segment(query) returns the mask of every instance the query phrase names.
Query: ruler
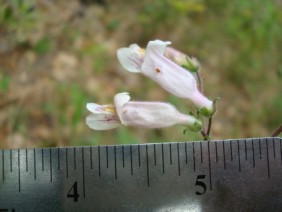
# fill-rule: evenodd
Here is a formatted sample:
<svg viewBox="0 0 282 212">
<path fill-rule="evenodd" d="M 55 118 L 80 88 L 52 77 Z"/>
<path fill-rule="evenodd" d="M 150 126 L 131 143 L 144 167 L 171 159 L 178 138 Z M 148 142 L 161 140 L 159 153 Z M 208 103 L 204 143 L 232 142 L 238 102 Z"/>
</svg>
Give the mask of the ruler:
<svg viewBox="0 0 282 212">
<path fill-rule="evenodd" d="M 132 145 L 94 146 L 55 148 L 45 148 L 0 150 L 0 211 L 16 212 L 21 211 L 282 211 L 282 157 L 281 138 L 254 138 L 250 139 L 164 143 Z"/>
</svg>

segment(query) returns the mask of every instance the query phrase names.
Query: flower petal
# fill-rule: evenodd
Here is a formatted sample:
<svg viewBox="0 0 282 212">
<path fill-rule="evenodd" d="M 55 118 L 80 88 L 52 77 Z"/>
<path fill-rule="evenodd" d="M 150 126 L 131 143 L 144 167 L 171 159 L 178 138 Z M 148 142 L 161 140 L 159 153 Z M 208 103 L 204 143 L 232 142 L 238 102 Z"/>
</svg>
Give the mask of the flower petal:
<svg viewBox="0 0 282 212">
<path fill-rule="evenodd" d="M 152 49 L 150 48 L 152 48 L 160 54 L 163 55 L 165 52 L 166 47 L 172 43 L 169 41 L 153 40 L 155 41 L 150 41 L 147 46 L 146 51 L 147 54 L 147 51 L 151 51 Z"/>
<path fill-rule="evenodd" d="M 118 49 L 117 54 L 118 59 L 122 65 L 127 71 L 134 72 L 136 73 L 141 72 L 141 68 L 144 58 L 144 53 L 142 53 L 142 49 L 136 44 L 132 44 L 129 48 L 122 48 Z"/>
<path fill-rule="evenodd" d="M 117 111 L 117 113 L 122 123 L 124 123 L 121 115 L 122 113 L 122 108 L 128 101 L 129 103 L 130 98 L 129 93 L 125 92 L 121 93 L 119 93 L 115 95 L 114 99 L 114 103 Z"/>
<path fill-rule="evenodd" d="M 149 41 L 148 48 L 146 53 L 144 62 L 142 66 L 142 72 L 147 76 L 155 81 L 159 84 L 166 90 L 171 93 L 179 97 L 184 98 L 190 98 L 197 88 L 195 79 L 193 75 L 167 58 L 163 56 L 163 52 L 160 48 L 160 43 L 150 43 Z M 163 41 L 163 46 L 165 43 Z"/>
<path fill-rule="evenodd" d="M 141 48 L 138 44 L 131 44 L 129 47 L 130 49 L 139 54 L 139 56 L 143 56 L 144 58 L 145 53 L 145 49 Z"/>
<path fill-rule="evenodd" d="M 191 116 L 180 113 L 173 105 L 167 103 L 157 102 L 129 102 L 123 106 L 121 115 L 118 116 L 123 119 L 123 124 L 127 125 L 134 126 L 149 128 L 162 128 L 171 126 L 177 124 L 181 124 L 189 126 L 193 126 L 198 120 Z"/>
<path fill-rule="evenodd" d="M 115 128 L 119 126 L 120 124 L 120 123 L 119 119 L 117 115 L 112 115 L 106 114 L 108 115 L 102 114 L 92 114 L 86 117 L 86 123 L 89 127 L 89 128 L 97 130 L 107 130 Z"/>
<path fill-rule="evenodd" d="M 101 105 L 94 103 L 87 103 L 86 108 L 91 112 L 95 114 L 112 114 L 116 112 L 114 106 L 112 105 Z"/>
<path fill-rule="evenodd" d="M 163 56 L 165 47 L 170 42 L 161 42 L 163 41 L 154 42 L 150 41 L 148 45 L 145 56 L 144 62 L 142 66 L 142 73 L 148 77 L 155 81 L 162 87 L 169 92 L 181 98 L 187 98 L 193 101 L 197 105 L 201 108 L 204 107 L 211 111 L 213 110 L 212 106 L 212 102 L 200 93 L 197 88 L 197 84 L 195 79 L 193 75 L 189 72 L 169 59 Z"/>
<path fill-rule="evenodd" d="M 181 66 L 185 64 L 186 62 L 187 64 L 186 59 L 187 55 L 186 55 L 183 53 L 171 47 L 168 47 L 165 49 L 164 56 L 168 58 L 179 65 L 181 65 Z"/>
</svg>

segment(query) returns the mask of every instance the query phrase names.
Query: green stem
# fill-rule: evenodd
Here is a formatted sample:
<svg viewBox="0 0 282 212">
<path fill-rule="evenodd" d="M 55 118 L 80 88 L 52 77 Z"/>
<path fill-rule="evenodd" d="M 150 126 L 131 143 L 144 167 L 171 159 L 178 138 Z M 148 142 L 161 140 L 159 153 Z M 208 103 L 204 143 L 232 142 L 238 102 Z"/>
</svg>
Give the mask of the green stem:
<svg viewBox="0 0 282 212">
<path fill-rule="evenodd" d="M 203 131 L 205 130 L 201 130 L 200 132 L 203 137 L 203 139 L 206 140 L 204 141 L 209 140 L 209 136 Z"/>
</svg>

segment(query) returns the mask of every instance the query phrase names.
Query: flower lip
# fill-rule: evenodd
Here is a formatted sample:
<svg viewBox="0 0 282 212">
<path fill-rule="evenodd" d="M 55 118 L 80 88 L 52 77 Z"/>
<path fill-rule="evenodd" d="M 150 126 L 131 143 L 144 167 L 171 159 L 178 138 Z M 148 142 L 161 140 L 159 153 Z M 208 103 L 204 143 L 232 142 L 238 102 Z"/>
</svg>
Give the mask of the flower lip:
<svg viewBox="0 0 282 212">
<path fill-rule="evenodd" d="M 141 72 L 141 67 L 144 61 L 145 50 L 141 48 L 136 44 L 133 44 L 128 47 L 118 49 L 117 51 L 117 55 L 118 59 L 124 68 L 129 71 L 132 72 L 136 73 Z"/>
<path fill-rule="evenodd" d="M 120 125 L 120 121 L 117 115 L 115 114 L 92 114 L 86 117 L 86 124 L 87 124 L 89 128 L 96 130 L 107 130 L 115 128 L 119 126 Z"/>
<path fill-rule="evenodd" d="M 148 50 L 149 52 L 151 48 L 152 48 L 156 49 L 159 54 L 163 55 L 167 46 L 171 44 L 171 42 L 169 41 L 153 40 L 155 41 L 150 41 L 147 46 L 146 52 L 146 54 Z"/>
<path fill-rule="evenodd" d="M 140 55 L 140 56 L 144 56 L 145 54 L 145 49 L 141 48 L 139 45 L 135 44 L 131 44 L 129 47 L 129 49 L 133 50 L 134 51 Z"/>
<path fill-rule="evenodd" d="M 86 108 L 91 112 L 95 114 L 111 114 L 116 113 L 116 111 L 114 106 L 109 104 L 107 105 L 101 105 L 94 103 L 87 103 Z"/>
<path fill-rule="evenodd" d="M 116 94 L 114 98 L 114 102 L 116 109 L 118 115 L 122 123 L 123 124 L 124 124 L 124 120 L 122 118 L 122 108 L 128 101 L 129 103 L 130 98 L 129 93 L 125 92 L 120 93 Z"/>
</svg>

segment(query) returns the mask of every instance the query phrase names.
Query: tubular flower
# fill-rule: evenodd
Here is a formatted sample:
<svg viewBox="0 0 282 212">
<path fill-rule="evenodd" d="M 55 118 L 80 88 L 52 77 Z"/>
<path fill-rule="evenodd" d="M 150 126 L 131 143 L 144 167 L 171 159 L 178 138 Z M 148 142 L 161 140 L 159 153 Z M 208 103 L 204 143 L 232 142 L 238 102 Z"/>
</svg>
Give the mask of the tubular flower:
<svg viewBox="0 0 282 212">
<path fill-rule="evenodd" d="M 92 114 L 88 116 L 87 115 L 86 121 L 87 125 L 92 129 L 99 130 L 106 130 L 115 128 L 119 126 L 120 125 L 120 121 L 115 109 L 114 105 L 100 105 L 93 103 L 87 103 L 86 107 Z"/>
<path fill-rule="evenodd" d="M 187 55 L 171 47 L 167 47 L 165 50 L 164 54 L 165 56 L 173 61 L 179 65 L 183 66 L 186 62 L 186 59 Z"/>
<path fill-rule="evenodd" d="M 99 105 L 92 103 L 87 104 L 87 109 L 93 113 L 86 118 L 86 122 L 89 127 L 93 129 L 100 130 L 105 130 L 114 128 L 121 124 L 128 126 L 132 126 L 148 128 L 160 128 L 169 127 L 174 125 L 179 124 L 187 126 L 190 130 L 198 131 L 202 129 L 202 123 L 192 116 L 183 114 L 181 113 L 173 106 L 171 104 L 158 102 L 140 102 L 130 101 L 130 97 L 128 93 L 120 93 L 115 95 L 114 100 L 114 106 L 110 105 Z"/>
<path fill-rule="evenodd" d="M 172 42 L 165 42 L 158 40 L 148 42 L 148 44 L 145 53 L 138 45 L 134 44 L 127 48 L 122 48 L 118 50 L 117 55 L 119 60 L 125 69 L 131 72 L 139 72 L 145 75 L 158 83 L 162 87 L 169 92 L 181 98 L 185 98 L 189 99 L 195 103 L 200 109 L 200 111 L 204 111 L 203 115 L 209 116 L 214 112 L 213 103 L 201 93 L 198 90 L 196 81 L 193 75 L 189 72 L 166 57 L 164 56 L 165 48 Z"/>
<path fill-rule="evenodd" d="M 173 48 L 169 47 L 167 47 L 164 54 L 166 57 L 170 59 L 174 62 L 188 70 L 192 72 L 197 72 L 200 66 L 199 62 L 198 61 L 195 57 L 190 57 L 183 53 Z"/>
</svg>

